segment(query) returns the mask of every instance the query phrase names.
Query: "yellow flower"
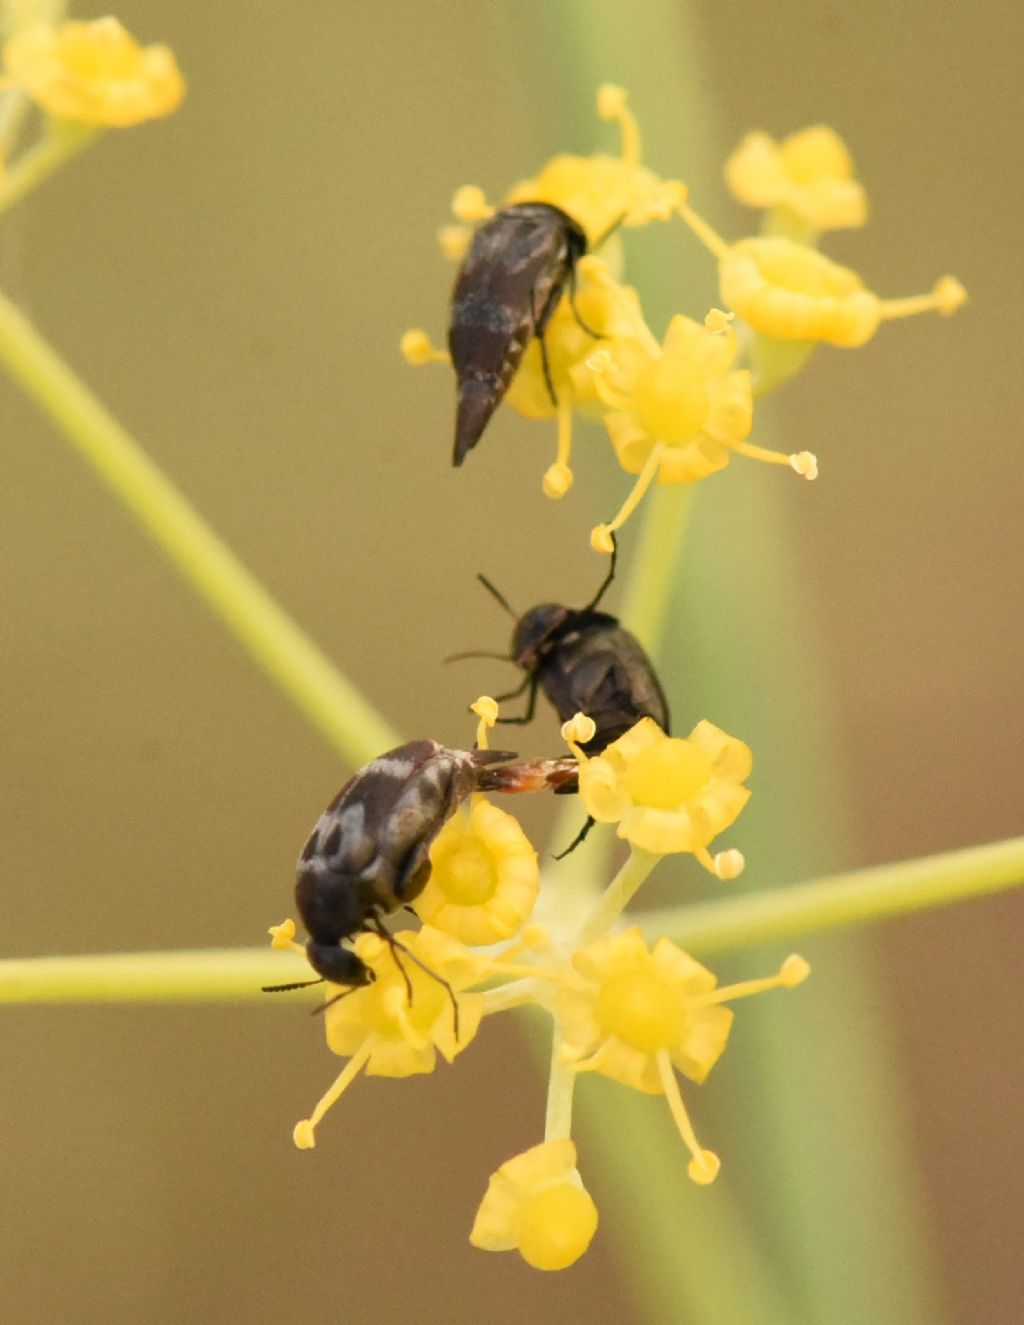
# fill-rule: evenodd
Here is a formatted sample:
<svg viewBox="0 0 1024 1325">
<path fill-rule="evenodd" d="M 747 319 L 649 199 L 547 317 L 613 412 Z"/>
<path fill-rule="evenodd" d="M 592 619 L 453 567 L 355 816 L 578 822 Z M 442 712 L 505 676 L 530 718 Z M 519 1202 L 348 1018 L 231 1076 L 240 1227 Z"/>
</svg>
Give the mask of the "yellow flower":
<svg viewBox="0 0 1024 1325">
<path fill-rule="evenodd" d="M 438 1051 L 450 1063 L 476 1036 L 484 1006 L 481 994 L 455 995 L 481 978 L 479 966 L 458 941 L 427 926 L 417 932 L 402 932 L 390 943 L 374 934 L 359 934 L 352 947 L 373 974 L 373 983 L 353 989 L 328 985 L 328 1002 L 324 1014 L 327 1042 L 333 1053 L 349 1057 L 349 1062 L 309 1117 L 296 1126 L 293 1137 L 298 1148 L 309 1149 L 315 1145 L 315 1127 L 363 1068 L 370 1075 L 401 1077 L 433 1071 Z M 287 923 L 272 930 L 275 948 L 287 946 Z"/>
<path fill-rule="evenodd" d="M 46 112 L 55 117 L 97 125 L 125 127 L 175 111 L 184 96 L 185 85 L 172 52 L 162 44 L 141 48 L 115 17 L 107 17 L 88 22 L 69 21 L 54 27 L 39 24 L 13 35 L 4 46 L 4 60 L 7 73 Z"/>
<path fill-rule="evenodd" d="M 603 938 L 574 954 L 573 965 L 585 983 L 579 988 L 563 987 L 556 996 L 565 1056 L 577 1071 L 596 1071 L 642 1092 L 665 1095 L 674 1119 L 691 1156 L 689 1175 L 697 1184 L 712 1183 L 719 1170 L 718 1156 L 700 1147 L 690 1124 L 673 1068 L 695 1082 L 703 1082 L 725 1048 L 734 1014 L 721 1003 L 776 987 L 795 987 L 810 973 L 807 963 L 799 956 L 789 956 L 776 976 L 717 989 L 714 975 L 666 938 L 659 939 L 650 951 L 638 927 Z"/>
<path fill-rule="evenodd" d="M 471 1245 L 490 1251 L 517 1250 L 530 1266 L 541 1270 L 565 1269 L 586 1252 L 598 1225 L 597 1207 L 581 1182 L 576 1166 L 576 1148 L 570 1139 L 564 1138 L 540 1144 L 506 1161 L 490 1178 L 489 1186 L 478 1211 L 470 1236 Z"/>
<path fill-rule="evenodd" d="M 618 157 L 605 154 L 582 156 L 563 154 L 555 157 L 535 176 L 516 185 L 506 195 L 505 206 L 525 202 L 545 202 L 562 209 L 582 226 L 593 245 L 619 224 L 631 227 L 643 226 L 654 220 L 667 220 L 686 197 L 686 188 L 679 180 L 664 181 L 642 164 L 639 126 L 628 106 L 628 94 L 621 88 L 607 83 L 598 90 L 597 107 L 600 118 L 619 122 L 621 133 L 621 151 Z"/>
<path fill-rule="evenodd" d="M 551 379 L 559 404 L 557 408 L 552 402 L 544 371 L 540 345 L 536 339 L 532 340 L 505 397 L 506 403 L 525 417 L 539 419 L 558 416 L 557 458 L 544 475 L 543 489 L 550 498 L 562 497 L 574 481 L 570 465 L 573 409 L 585 414 L 600 415 L 605 407 L 599 395 L 595 375 L 586 365 L 599 347 L 625 362 L 637 354 L 657 352 L 657 342 L 645 323 L 637 291 L 616 281 L 606 261 L 595 256 L 584 256 L 577 265 L 577 290 L 574 309 L 567 298 L 560 302 L 546 329 L 544 340 Z"/>
<path fill-rule="evenodd" d="M 531 914 L 539 891 L 539 870 L 536 853 L 515 817 L 488 802 L 483 796 L 474 796 L 470 807 L 452 817 L 430 847 L 432 874 L 425 888 L 412 905 L 422 921 L 472 946 L 498 942 L 514 935 Z"/>
<path fill-rule="evenodd" d="M 786 464 L 808 479 L 817 476 L 816 460 L 808 451 L 789 456 L 747 443 L 752 424 L 753 400 L 750 371 L 732 369 L 737 355 L 737 338 L 726 317 L 715 309 L 703 325 L 679 314 L 671 320 L 663 345 L 651 352 L 637 343 L 622 342 L 610 351 L 601 350 L 589 356 L 597 393 L 606 406 L 605 424 L 623 469 L 640 477 L 616 517 L 592 531 L 592 542 L 597 550 L 611 552 L 611 534 L 625 523 L 654 479 L 661 484 L 694 482 L 726 467 L 733 452 L 772 463 Z"/>
<path fill-rule="evenodd" d="M 712 839 L 735 821 L 751 794 L 742 784 L 751 771 L 752 757 L 748 747 L 705 720 L 699 723 L 686 739 L 668 737 L 651 718 L 644 718 L 600 754 L 589 758 L 574 741 L 569 741 L 580 763 L 579 790 L 585 808 L 597 822 L 618 824 L 617 835 L 643 850 L 657 855 L 689 851 L 716 877 L 734 879 L 743 869 L 743 856 L 736 850 L 720 852 L 713 859 L 706 848 Z"/>
<path fill-rule="evenodd" d="M 930 294 L 884 301 L 865 288 L 858 274 L 833 262 L 813 248 L 782 237 L 748 238 L 729 245 L 687 205 L 680 207 L 680 215 L 718 259 L 720 291 L 724 303 L 762 336 L 785 340 L 828 343 L 847 347 L 861 346 L 874 335 L 881 322 L 933 310 L 949 316 L 968 298 L 963 286 L 952 276 L 941 277 Z"/>
<path fill-rule="evenodd" d="M 861 184 L 855 179 L 852 159 L 842 139 L 829 126 L 817 125 L 792 134 L 780 143 L 765 133 L 755 132 L 747 134 L 725 164 L 725 176 L 729 189 L 737 199 L 748 205 L 761 208 L 786 207 L 817 231 L 863 226 L 867 218 L 866 196 Z"/>
</svg>

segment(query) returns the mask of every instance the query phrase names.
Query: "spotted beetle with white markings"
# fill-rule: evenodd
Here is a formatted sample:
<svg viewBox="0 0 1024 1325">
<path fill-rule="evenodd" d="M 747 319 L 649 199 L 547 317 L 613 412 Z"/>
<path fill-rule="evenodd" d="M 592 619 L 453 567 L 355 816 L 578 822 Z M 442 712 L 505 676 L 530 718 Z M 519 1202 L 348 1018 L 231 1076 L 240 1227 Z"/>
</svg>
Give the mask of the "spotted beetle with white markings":
<svg viewBox="0 0 1024 1325">
<path fill-rule="evenodd" d="M 397 953 L 421 965 L 415 955 L 394 939 L 383 924 L 383 917 L 410 903 L 422 892 L 431 874 L 430 845 L 466 796 L 489 787 L 488 765 L 514 760 L 514 753 L 491 750 L 454 750 L 430 740 L 416 740 L 384 753 L 356 772 L 322 813 L 304 847 L 297 865 L 296 904 L 309 936 L 305 953 L 319 980 L 265 987 L 271 993 L 326 981 L 354 989 L 372 982 L 373 974 L 360 957 L 343 943 L 363 931 L 377 934 L 390 945 L 411 997 L 411 985 Z"/>
</svg>

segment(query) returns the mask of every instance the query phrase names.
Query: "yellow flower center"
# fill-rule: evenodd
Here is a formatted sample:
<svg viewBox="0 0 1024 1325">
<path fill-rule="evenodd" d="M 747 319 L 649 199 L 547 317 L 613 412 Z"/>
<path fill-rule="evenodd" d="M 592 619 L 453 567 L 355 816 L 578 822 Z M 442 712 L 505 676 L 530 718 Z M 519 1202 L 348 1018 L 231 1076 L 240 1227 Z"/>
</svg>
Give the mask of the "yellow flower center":
<svg viewBox="0 0 1024 1325">
<path fill-rule="evenodd" d="M 517 1222 L 517 1240 L 520 1253 L 525 1261 L 534 1268 L 544 1270 L 564 1269 L 573 1263 L 586 1251 L 597 1227 L 597 1210 L 588 1192 L 573 1184 L 565 1183 L 550 1187 L 528 1198 L 522 1205 Z"/>
<path fill-rule="evenodd" d="M 452 902 L 465 906 L 476 906 L 487 902 L 495 893 L 498 883 L 498 876 L 493 857 L 484 844 L 475 836 L 465 836 L 457 841 L 435 864 L 435 876 L 439 885 Z"/>
<path fill-rule="evenodd" d="M 393 973 L 378 968 L 376 983 L 367 991 L 364 1019 L 367 1028 L 388 1039 L 405 1038 L 403 1032 L 406 1026 L 429 1038 L 429 1031 L 442 1011 L 442 1005 L 448 1002 L 447 995 L 440 983 L 428 975 L 406 957 L 399 954 L 404 970 L 408 973 L 413 990 L 413 1000 L 409 1001 L 404 979 L 396 966 Z M 394 961 L 390 953 L 386 960 Z"/>
<path fill-rule="evenodd" d="M 710 406 L 707 380 L 695 374 L 684 358 L 674 355 L 663 355 L 646 366 L 639 374 L 634 391 L 634 409 L 644 429 L 653 437 L 669 443 L 682 443 L 701 431 L 706 422 Z"/>
<path fill-rule="evenodd" d="M 682 1040 L 687 1011 L 673 987 L 649 970 L 633 970 L 614 975 L 602 985 L 596 1000 L 596 1015 L 608 1032 L 636 1048 L 648 1053 L 677 1044 Z"/>
<path fill-rule="evenodd" d="M 675 808 L 691 800 L 709 780 L 711 773 L 711 764 L 707 755 L 689 741 L 669 738 L 645 749 L 630 762 L 623 779 L 625 790 L 635 804 L 662 809 Z"/>
</svg>

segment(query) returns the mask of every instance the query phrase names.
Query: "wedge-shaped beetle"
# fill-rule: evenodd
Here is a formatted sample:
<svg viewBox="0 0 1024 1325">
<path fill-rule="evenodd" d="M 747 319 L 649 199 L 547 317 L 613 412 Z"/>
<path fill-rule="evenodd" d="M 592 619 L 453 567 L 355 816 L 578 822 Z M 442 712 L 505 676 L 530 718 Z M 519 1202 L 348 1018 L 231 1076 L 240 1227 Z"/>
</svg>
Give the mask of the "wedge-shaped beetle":
<svg viewBox="0 0 1024 1325">
<path fill-rule="evenodd" d="M 499 722 L 525 724 L 533 719 L 538 689 L 544 692 L 563 723 L 582 711 L 597 725 L 594 737 L 582 747 L 589 754 L 599 753 L 642 718 L 651 717 L 666 733 L 669 728 L 668 704 L 651 661 L 635 637 L 621 626 L 617 618 L 597 609 L 614 578 L 617 556 L 614 552 L 607 576 L 592 601 L 578 610 L 549 602 L 532 608 L 515 621 L 510 657 L 526 674 L 519 688 L 498 698 L 506 701 L 528 692 L 526 710 L 518 717 L 498 718 Z M 511 615 L 515 614 L 497 590 L 481 575 L 481 582 Z M 566 792 L 576 789 L 570 784 L 556 789 Z"/>
<path fill-rule="evenodd" d="M 545 378 L 553 402 L 557 404 L 547 359 L 543 334 L 567 284 L 572 294 L 576 264 L 587 251 L 587 235 L 565 211 L 544 202 L 515 204 L 498 212 L 478 229 L 456 280 L 452 298 L 449 348 L 457 380 L 457 406 L 453 463 L 458 467 L 476 443 L 506 392 L 532 335 L 539 339 Z"/>
<path fill-rule="evenodd" d="M 375 932 L 390 944 L 411 996 L 411 986 L 397 953 L 423 965 L 384 928 L 383 917 L 414 900 L 422 891 L 431 875 L 430 846 L 446 822 L 469 793 L 489 787 L 487 765 L 514 760 L 513 753 L 490 750 L 452 750 L 429 740 L 417 740 L 388 751 L 359 770 L 343 787 L 318 820 L 300 856 L 295 893 L 297 907 L 308 932 L 307 958 L 320 979 L 355 988 L 371 982 L 373 974 L 358 955 L 342 943 L 361 932 Z M 275 992 L 320 982 L 312 981 L 266 988 Z"/>
</svg>

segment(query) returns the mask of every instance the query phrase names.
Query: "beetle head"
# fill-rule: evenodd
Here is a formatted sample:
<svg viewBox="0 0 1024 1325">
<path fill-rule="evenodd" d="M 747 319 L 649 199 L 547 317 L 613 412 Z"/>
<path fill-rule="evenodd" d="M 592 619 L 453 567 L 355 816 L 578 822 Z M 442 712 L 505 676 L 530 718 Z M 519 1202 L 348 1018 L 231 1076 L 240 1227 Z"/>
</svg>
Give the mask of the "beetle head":
<svg viewBox="0 0 1024 1325">
<path fill-rule="evenodd" d="M 570 609 L 557 604 L 541 604 L 531 609 L 518 619 L 513 633 L 511 649 L 512 658 L 520 667 L 529 672 L 534 670 L 540 660 L 551 646 L 571 615 Z"/>
<path fill-rule="evenodd" d="M 353 950 L 336 945 L 316 943 L 311 940 L 306 945 L 307 959 L 314 970 L 325 980 L 335 984 L 357 987 L 371 983 L 374 977 L 372 972 Z"/>
</svg>

